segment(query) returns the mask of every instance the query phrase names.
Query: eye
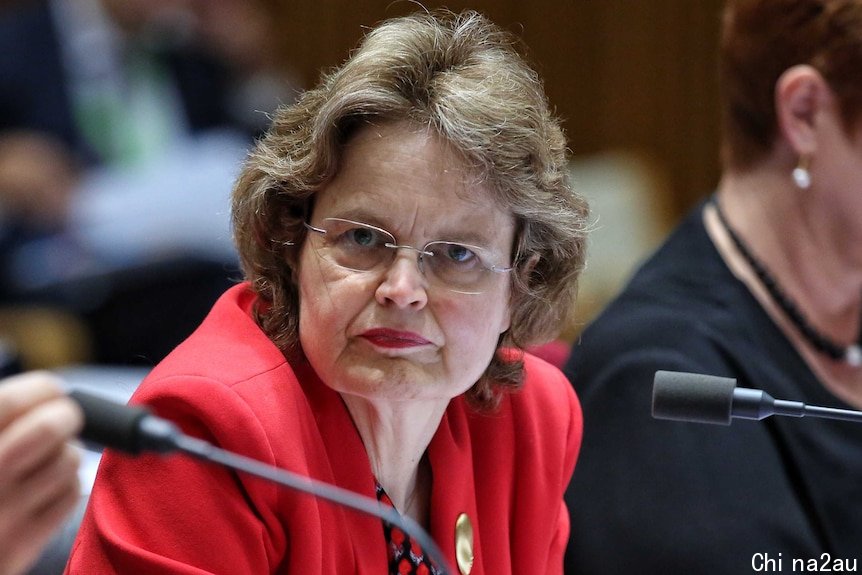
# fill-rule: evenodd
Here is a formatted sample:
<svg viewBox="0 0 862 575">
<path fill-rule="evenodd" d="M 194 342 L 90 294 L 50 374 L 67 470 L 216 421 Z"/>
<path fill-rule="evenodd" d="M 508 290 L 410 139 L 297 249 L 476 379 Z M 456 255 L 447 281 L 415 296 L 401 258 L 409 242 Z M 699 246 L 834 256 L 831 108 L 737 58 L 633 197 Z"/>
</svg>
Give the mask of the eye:
<svg viewBox="0 0 862 575">
<path fill-rule="evenodd" d="M 481 265 L 479 258 L 474 250 L 464 245 L 451 243 L 441 243 L 433 247 L 432 251 L 439 259 L 436 263 L 439 265 L 454 265 L 461 268 Z"/>
<path fill-rule="evenodd" d="M 344 240 L 353 245 L 360 247 L 371 247 L 385 243 L 386 240 L 377 231 L 364 227 L 356 227 L 348 230 L 342 234 Z"/>
<path fill-rule="evenodd" d="M 471 250 L 464 246 L 456 244 L 449 244 L 446 250 L 447 257 L 452 260 L 458 262 L 467 262 L 476 257 L 476 256 Z"/>
</svg>

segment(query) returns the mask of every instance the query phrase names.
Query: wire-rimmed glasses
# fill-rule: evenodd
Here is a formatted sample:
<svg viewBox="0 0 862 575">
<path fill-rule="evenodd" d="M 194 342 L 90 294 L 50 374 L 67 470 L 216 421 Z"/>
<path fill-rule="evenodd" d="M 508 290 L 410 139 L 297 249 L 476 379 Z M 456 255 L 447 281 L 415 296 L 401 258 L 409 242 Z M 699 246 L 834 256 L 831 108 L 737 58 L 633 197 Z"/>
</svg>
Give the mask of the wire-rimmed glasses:
<svg viewBox="0 0 862 575">
<path fill-rule="evenodd" d="M 309 239 L 315 252 L 322 258 L 342 268 L 358 272 L 375 272 L 387 269 L 393 262 L 398 250 L 405 249 L 417 252 L 417 264 L 420 271 L 427 279 L 429 284 L 464 294 L 481 294 L 490 286 L 497 274 L 510 272 L 513 268 L 500 266 L 490 263 L 490 255 L 486 249 L 474 245 L 444 241 L 430 241 L 421 248 L 400 244 L 390 232 L 373 225 L 341 218 L 326 218 L 317 226 L 304 222 L 310 232 Z"/>
</svg>

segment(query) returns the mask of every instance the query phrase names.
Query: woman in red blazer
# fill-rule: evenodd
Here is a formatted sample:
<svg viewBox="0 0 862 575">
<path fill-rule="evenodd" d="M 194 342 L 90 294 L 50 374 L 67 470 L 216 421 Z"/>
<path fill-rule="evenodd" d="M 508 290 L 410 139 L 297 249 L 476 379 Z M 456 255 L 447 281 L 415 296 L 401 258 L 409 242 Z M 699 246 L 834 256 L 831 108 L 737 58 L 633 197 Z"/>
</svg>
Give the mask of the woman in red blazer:
<svg viewBox="0 0 862 575">
<path fill-rule="evenodd" d="M 565 137 L 550 112 L 538 78 L 512 47 L 512 39 L 477 13 L 417 15 L 388 21 L 370 33 L 350 60 L 274 118 L 273 126 L 249 156 L 232 198 L 234 229 L 247 280 L 222 296 L 199 329 L 153 370 L 132 399 L 218 446 L 376 499 L 423 525 L 460 573 L 561 573 L 569 520 L 562 498 L 575 464 L 582 427 L 580 408 L 569 383 L 557 369 L 519 350 L 553 336 L 567 316 L 583 261 L 587 207 L 566 181 Z M 440 573 L 441 566 L 397 526 L 248 476 L 180 457 L 126 457 L 105 453 L 68 569 L 68 573 Z"/>
</svg>

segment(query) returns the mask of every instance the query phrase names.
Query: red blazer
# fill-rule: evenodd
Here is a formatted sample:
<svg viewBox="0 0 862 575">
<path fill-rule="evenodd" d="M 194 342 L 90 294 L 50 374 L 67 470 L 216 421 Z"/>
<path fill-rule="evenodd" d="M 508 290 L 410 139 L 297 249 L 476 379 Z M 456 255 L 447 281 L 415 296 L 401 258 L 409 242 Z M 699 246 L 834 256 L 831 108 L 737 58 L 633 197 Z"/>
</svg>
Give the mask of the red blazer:
<svg viewBox="0 0 862 575">
<path fill-rule="evenodd" d="M 86 514 L 65 572 L 82 574 L 215 573 L 227 574 L 387 574 L 387 550 L 381 521 L 325 501 L 181 455 L 126 457 L 107 450 L 103 456 Z M 561 573 L 570 522 L 562 497 L 573 471 L 582 435 L 581 409 L 571 386 L 559 370 L 528 354 L 524 389 L 505 397 L 498 412 L 477 415 L 461 397 L 452 400 L 427 450 L 433 474 L 429 531 L 455 569 L 455 523 L 460 513 L 468 513 L 474 529 L 474 575 Z M 133 396 L 132 403 L 148 403 L 156 413 L 176 422 L 187 432 L 231 451 L 375 498 L 375 482 L 363 444 L 339 395 L 322 383 L 308 365 L 291 366 L 249 315 L 255 296 L 244 283 L 225 292 L 198 330 L 152 371 Z"/>
</svg>

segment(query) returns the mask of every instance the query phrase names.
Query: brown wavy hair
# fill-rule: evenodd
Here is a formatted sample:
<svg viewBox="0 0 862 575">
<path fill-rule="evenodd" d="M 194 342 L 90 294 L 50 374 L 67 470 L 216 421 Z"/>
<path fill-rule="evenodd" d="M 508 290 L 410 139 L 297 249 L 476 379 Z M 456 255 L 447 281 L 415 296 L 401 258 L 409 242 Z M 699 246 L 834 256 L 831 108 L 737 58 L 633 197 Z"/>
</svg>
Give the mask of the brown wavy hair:
<svg viewBox="0 0 862 575">
<path fill-rule="evenodd" d="M 571 314 L 579 275 L 584 265 L 588 209 L 585 200 L 571 189 L 567 175 L 567 148 L 560 122 L 552 115 L 539 77 L 519 53 L 516 39 L 476 12 L 437 11 L 388 20 L 369 32 L 346 63 L 323 76 L 318 86 L 304 93 L 294 104 L 277 110 L 271 127 L 250 153 L 233 192 L 232 215 L 235 239 L 246 276 L 261 300 L 255 314 L 262 328 L 288 358 L 302 356 L 298 332 L 299 300 L 295 267 L 305 234 L 302 221 L 315 195 L 336 173 L 345 143 L 360 125 L 400 120 L 433 130 L 461 154 L 469 166 L 493 188 L 497 201 L 514 215 L 517 227 L 511 295 L 512 327 L 500 337 L 497 352 L 485 372 L 466 395 L 475 407 L 494 408 L 502 390 L 518 388 L 523 379 L 523 361 L 498 352 L 504 347 L 524 348 L 553 338 Z"/>
</svg>

